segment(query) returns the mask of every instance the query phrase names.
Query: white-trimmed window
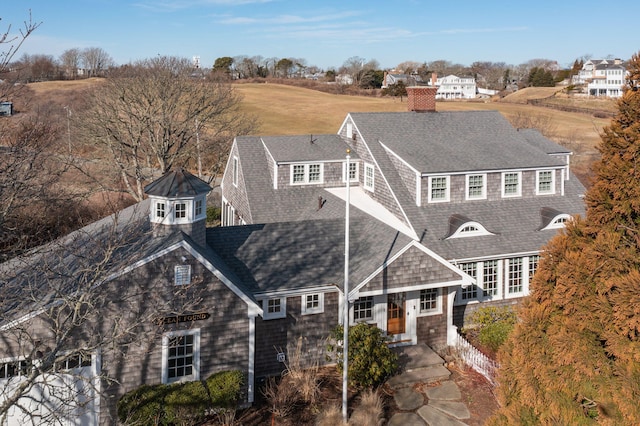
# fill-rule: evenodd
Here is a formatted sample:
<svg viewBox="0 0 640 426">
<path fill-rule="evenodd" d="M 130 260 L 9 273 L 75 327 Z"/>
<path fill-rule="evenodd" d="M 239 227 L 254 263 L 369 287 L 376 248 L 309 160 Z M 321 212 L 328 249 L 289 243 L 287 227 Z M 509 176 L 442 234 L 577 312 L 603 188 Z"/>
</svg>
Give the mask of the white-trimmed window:
<svg viewBox="0 0 640 426">
<path fill-rule="evenodd" d="M 359 171 L 358 162 L 354 161 L 350 161 L 349 164 L 349 176 L 350 182 L 357 182 L 359 179 Z M 345 174 L 346 166 L 346 162 L 344 162 L 342 166 L 342 181 L 346 183 L 346 172 Z"/>
<path fill-rule="evenodd" d="M 428 315 L 437 314 L 442 312 L 441 306 L 440 289 L 436 288 L 434 289 L 424 289 L 420 291 L 419 300 L 419 315 Z"/>
<path fill-rule="evenodd" d="M 187 285 L 191 283 L 191 265 L 176 265 L 174 269 L 174 285 Z"/>
<path fill-rule="evenodd" d="M 76 353 L 71 355 L 70 355 L 64 360 L 56 364 L 56 370 L 59 371 L 64 370 L 68 370 L 85 367 L 88 367 L 92 365 L 92 356 L 89 354 Z"/>
<path fill-rule="evenodd" d="M 538 268 L 540 256 L 538 255 L 532 255 L 534 256 L 529 256 L 528 268 L 529 272 L 528 279 L 530 284 Z"/>
<path fill-rule="evenodd" d="M 370 191 L 374 191 L 374 165 L 365 163 L 364 166 L 364 182 L 363 184 L 364 188 Z"/>
<path fill-rule="evenodd" d="M 164 218 L 166 214 L 166 206 L 164 202 L 156 202 L 156 218 Z"/>
<path fill-rule="evenodd" d="M 324 293 L 313 293 L 311 294 L 306 294 L 302 296 L 301 304 L 301 311 L 302 315 L 316 314 L 324 312 Z"/>
<path fill-rule="evenodd" d="M 0 362 L 0 379 L 2 379 L 20 376 L 24 376 L 28 374 L 29 370 L 32 366 L 31 360 L 25 359 L 18 360 L 11 360 Z"/>
<path fill-rule="evenodd" d="M 488 231 L 480 224 L 476 222 L 467 222 L 459 227 L 449 238 L 460 238 L 477 236 L 490 235 L 494 235 Z"/>
<path fill-rule="evenodd" d="M 506 172 L 502 174 L 502 197 L 516 197 L 521 196 L 521 172 Z"/>
<path fill-rule="evenodd" d="M 199 380 L 200 376 L 200 329 L 193 330 L 184 330 L 167 333 L 163 336 L 162 347 L 162 383 L 171 383 L 181 381 L 192 381 Z"/>
<path fill-rule="evenodd" d="M 238 183 L 238 173 L 239 173 L 238 169 L 239 165 L 239 161 L 237 156 L 233 156 L 232 176 L 232 181 L 233 185 L 237 187 Z"/>
<path fill-rule="evenodd" d="M 315 163 L 313 164 L 295 164 L 291 165 L 291 184 L 294 185 L 323 183 L 323 164 L 319 163 Z"/>
<path fill-rule="evenodd" d="M 462 285 L 460 289 L 460 301 L 463 303 L 471 301 L 477 300 L 477 286 L 474 284 L 470 284 L 468 285 Z M 460 264 L 459 267 L 461 270 L 473 278 L 477 280 L 477 263 L 473 262 L 469 263 Z"/>
<path fill-rule="evenodd" d="M 367 296 L 359 298 L 354 302 L 353 307 L 353 314 L 354 322 L 359 322 L 368 321 L 373 319 L 373 309 L 374 305 L 373 296 Z"/>
<path fill-rule="evenodd" d="M 202 199 L 196 199 L 194 203 L 194 212 L 195 218 L 197 218 L 203 215 L 203 204 L 204 204 Z"/>
<path fill-rule="evenodd" d="M 507 296 L 521 296 L 524 292 L 524 281 L 523 258 L 510 258 L 505 261 L 507 283 L 506 284 Z"/>
<path fill-rule="evenodd" d="M 176 202 L 174 205 L 174 216 L 176 220 L 183 219 L 187 218 L 187 204 L 184 202 Z"/>
<path fill-rule="evenodd" d="M 538 195 L 555 194 L 555 171 L 551 170 L 540 170 L 536 172 L 536 194 Z"/>
<path fill-rule="evenodd" d="M 551 229 L 558 229 L 563 228 L 565 227 L 567 222 L 571 220 L 571 216 L 567 214 L 560 214 L 555 217 L 550 221 L 548 225 L 543 228 L 544 230 Z"/>
<path fill-rule="evenodd" d="M 475 200 L 486 199 L 486 174 L 475 174 L 473 175 L 466 175 L 466 200 Z"/>
<path fill-rule="evenodd" d="M 265 320 L 270 319 L 277 319 L 286 317 L 286 296 L 281 298 L 272 298 L 263 300 L 263 317 Z"/>
<path fill-rule="evenodd" d="M 499 260 L 487 260 L 482 262 L 482 270 L 481 285 L 483 289 L 483 296 L 487 298 L 492 298 L 500 295 L 500 275 Z"/>
<path fill-rule="evenodd" d="M 449 201 L 449 176 L 433 176 L 428 178 L 428 202 L 445 202 Z"/>
</svg>

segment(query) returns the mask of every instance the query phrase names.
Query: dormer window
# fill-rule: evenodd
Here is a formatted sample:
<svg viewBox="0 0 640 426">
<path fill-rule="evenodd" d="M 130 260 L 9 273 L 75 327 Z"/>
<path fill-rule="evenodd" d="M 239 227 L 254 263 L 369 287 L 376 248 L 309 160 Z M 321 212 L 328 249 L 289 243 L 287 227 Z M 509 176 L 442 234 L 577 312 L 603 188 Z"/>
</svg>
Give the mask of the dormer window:
<svg viewBox="0 0 640 426">
<path fill-rule="evenodd" d="M 573 218 L 569 214 L 563 213 L 555 209 L 548 207 L 543 207 L 540 212 L 541 216 L 541 225 L 539 230 L 558 229 L 564 228 L 567 222 Z"/>
<path fill-rule="evenodd" d="M 555 186 L 554 171 L 550 170 L 544 170 L 536 172 L 536 194 L 540 195 L 555 194 Z"/>
<path fill-rule="evenodd" d="M 486 199 L 486 174 L 476 174 L 474 175 L 466 175 L 466 200 L 475 200 Z"/>
<path fill-rule="evenodd" d="M 429 197 L 428 202 L 445 202 L 449 201 L 449 176 L 432 176 L 434 177 L 429 177 L 428 184 Z"/>
<path fill-rule="evenodd" d="M 156 218 L 164 218 L 166 213 L 166 208 L 165 203 L 161 202 L 157 202 L 156 205 Z"/>
<path fill-rule="evenodd" d="M 323 179 L 323 165 L 319 163 L 314 164 L 295 164 L 291 165 L 291 184 L 293 185 L 322 183 Z"/>
<path fill-rule="evenodd" d="M 179 203 L 175 203 L 174 208 L 175 219 L 182 219 L 186 218 L 186 203 L 182 202 L 177 202 Z"/>
<path fill-rule="evenodd" d="M 494 235 L 488 231 L 480 224 L 476 222 L 467 222 L 459 227 L 449 238 L 458 238 L 479 236 L 488 235 Z"/>
<path fill-rule="evenodd" d="M 517 197 L 521 196 L 521 172 L 507 172 L 502 174 L 502 197 Z"/>
</svg>

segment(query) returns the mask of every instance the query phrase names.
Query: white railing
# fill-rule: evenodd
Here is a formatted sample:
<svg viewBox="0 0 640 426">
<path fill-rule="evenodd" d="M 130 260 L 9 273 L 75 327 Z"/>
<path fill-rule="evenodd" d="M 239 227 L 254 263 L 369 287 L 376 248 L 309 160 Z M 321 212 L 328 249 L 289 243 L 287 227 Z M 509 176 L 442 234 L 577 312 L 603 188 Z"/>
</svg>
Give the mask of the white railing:
<svg viewBox="0 0 640 426">
<path fill-rule="evenodd" d="M 496 375 L 499 364 L 489 358 L 477 349 L 462 336 L 456 332 L 456 340 L 454 346 L 457 353 L 466 364 L 481 374 L 493 384 L 495 384 Z"/>
</svg>

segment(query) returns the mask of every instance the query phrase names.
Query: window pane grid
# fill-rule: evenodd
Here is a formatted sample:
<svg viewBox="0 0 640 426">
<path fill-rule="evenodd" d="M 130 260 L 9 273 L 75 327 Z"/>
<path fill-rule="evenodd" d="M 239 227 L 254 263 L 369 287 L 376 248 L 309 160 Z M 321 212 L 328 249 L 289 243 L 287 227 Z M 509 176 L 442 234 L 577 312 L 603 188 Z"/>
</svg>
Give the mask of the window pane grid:
<svg viewBox="0 0 640 426">
<path fill-rule="evenodd" d="M 160 218 L 164 218 L 165 216 L 165 204 L 163 203 L 156 203 L 156 217 Z"/>
<path fill-rule="evenodd" d="M 485 261 L 483 267 L 483 288 L 484 296 L 494 296 L 498 295 L 498 260 L 493 260 L 491 261 Z"/>
<path fill-rule="evenodd" d="M 438 289 L 424 289 L 426 290 L 421 290 L 420 295 L 420 312 L 427 312 L 432 311 L 437 309 L 437 299 Z"/>
<path fill-rule="evenodd" d="M 280 299 L 271 299 L 269 300 L 268 301 L 268 313 L 279 313 L 281 310 L 281 303 Z"/>
<path fill-rule="evenodd" d="M 515 258 L 511 259 L 508 259 L 507 266 L 508 284 L 507 289 L 510 294 L 515 293 L 519 293 L 523 291 L 522 271 L 523 263 L 522 258 Z"/>
<path fill-rule="evenodd" d="M 431 200 L 443 200 L 447 198 L 447 178 L 443 177 L 435 177 L 431 179 Z"/>
<path fill-rule="evenodd" d="M 538 175 L 538 192 L 543 193 L 549 193 L 554 191 L 552 186 L 553 180 L 553 176 L 551 171 L 541 171 Z"/>
<path fill-rule="evenodd" d="M 372 166 L 370 165 L 365 165 L 364 185 L 366 188 L 373 189 L 374 185 L 374 170 Z"/>
<path fill-rule="evenodd" d="M 519 190 L 519 174 L 515 173 L 509 173 L 504 175 L 504 194 L 511 195 L 518 194 Z"/>
<path fill-rule="evenodd" d="M 303 183 L 305 180 L 305 169 L 304 165 L 294 165 L 293 168 L 293 182 L 296 183 Z"/>
<path fill-rule="evenodd" d="M 354 302 L 354 320 L 367 320 L 373 318 L 373 296 L 369 296 L 360 298 Z"/>
<path fill-rule="evenodd" d="M 479 198 L 484 196 L 484 180 L 482 175 L 475 175 L 469 176 L 468 185 L 468 198 Z"/>
<path fill-rule="evenodd" d="M 169 346 L 167 362 L 168 370 L 168 377 L 169 379 L 189 376 L 193 374 L 194 335 L 186 335 L 184 336 L 173 337 L 169 339 Z"/>
<path fill-rule="evenodd" d="M 461 296 L 462 300 L 469 300 L 477 298 L 477 287 L 474 285 L 468 285 L 466 286 L 462 286 L 461 292 Z M 476 280 L 477 277 L 477 263 L 467 263 L 465 264 L 461 264 L 459 268 Z"/>
<path fill-rule="evenodd" d="M 320 182 L 321 179 L 320 166 L 319 164 L 312 164 L 310 165 L 309 166 L 309 182 Z"/>
<path fill-rule="evenodd" d="M 307 295 L 306 298 L 306 309 L 315 309 L 319 308 L 319 294 L 314 294 L 312 295 Z"/>
<path fill-rule="evenodd" d="M 186 204 L 184 203 L 176 203 L 175 206 L 175 218 L 177 219 L 186 217 Z"/>
</svg>

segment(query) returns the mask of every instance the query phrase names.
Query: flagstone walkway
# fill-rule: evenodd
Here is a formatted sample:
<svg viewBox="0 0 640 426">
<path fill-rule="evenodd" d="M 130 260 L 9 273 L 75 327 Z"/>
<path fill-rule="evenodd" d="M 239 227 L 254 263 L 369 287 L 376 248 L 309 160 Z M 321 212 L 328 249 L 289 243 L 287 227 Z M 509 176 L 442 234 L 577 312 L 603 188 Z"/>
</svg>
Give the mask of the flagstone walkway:
<svg viewBox="0 0 640 426">
<path fill-rule="evenodd" d="M 400 411 L 392 416 L 388 423 L 389 426 L 456 426 L 467 425 L 462 421 L 470 418 L 470 413 L 466 404 L 461 401 L 462 395 L 456 383 L 449 379 L 450 373 L 444 366 L 444 360 L 425 344 L 403 347 L 394 349 L 398 354 L 401 367 L 401 373 L 393 377 L 387 382 L 393 391 L 393 397 Z"/>
</svg>

